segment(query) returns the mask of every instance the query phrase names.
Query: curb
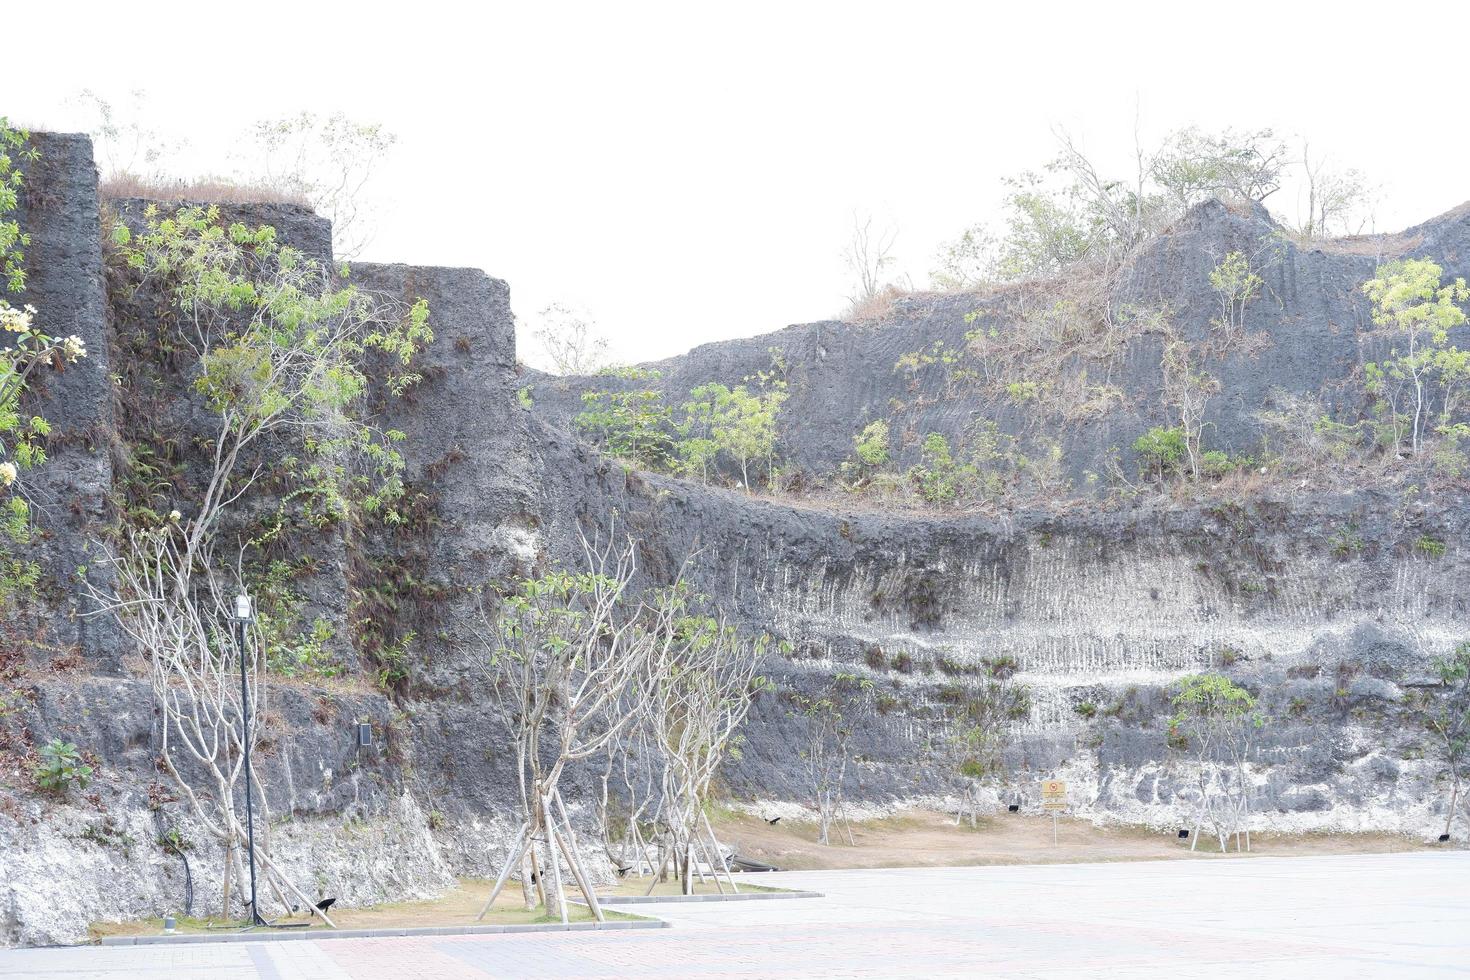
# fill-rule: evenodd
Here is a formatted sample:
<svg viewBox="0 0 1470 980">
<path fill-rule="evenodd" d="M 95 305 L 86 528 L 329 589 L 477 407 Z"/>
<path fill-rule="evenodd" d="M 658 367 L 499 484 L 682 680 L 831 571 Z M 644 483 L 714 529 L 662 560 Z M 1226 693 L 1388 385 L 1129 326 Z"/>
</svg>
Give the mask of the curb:
<svg viewBox="0 0 1470 980">
<path fill-rule="evenodd" d="M 669 928 L 669 923 L 655 919 L 644 921 L 625 921 L 531 924 L 383 929 L 345 929 L 313 931 L 305 929 L 269 930 L 212 935 L 202 934 L 105 937 L 99 941 L 101 946 L 117 946 L 294 941 L 307 940 L 420 936 L 445 936 L 578 931 L 596 931 Z"/>
<path fill-rule="evenodd" d="M 607 906 L 634 904 L 655 904 L 666 903 L 670 904 L 794 899 L 821 898 L 826 897 L 823 893 L 808 891 L 788 891 L 784 892 L 759 892 L 749 893 L 665 896 L 598 897 L 601 904 Z"/>
</svg>

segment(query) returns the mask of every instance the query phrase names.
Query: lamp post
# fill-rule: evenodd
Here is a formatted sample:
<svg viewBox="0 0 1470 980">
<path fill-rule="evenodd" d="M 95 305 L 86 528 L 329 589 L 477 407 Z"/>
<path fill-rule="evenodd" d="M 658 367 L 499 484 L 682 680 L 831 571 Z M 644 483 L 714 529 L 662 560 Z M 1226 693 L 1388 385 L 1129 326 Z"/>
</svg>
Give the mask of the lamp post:
<svg viewBox="0 0 1470 980">
<path fill-rule="evenodd" d="M 268 924 L 259 913 L 257 903 L 255 862 L 253 844 L 253 800 L 250 752 L 251 745 L 250 706 L 246 667 L 248 626 L 254 620 L 253 599 L 243 591 L 236 597 L 234 621 L 237 631 L 240 660 L 240 678 L 243 724 L 243 756 L 247 818 L 247 843 L 250 877 L 250 905 L 252 926 L 263 926 Z"/>
</svg>

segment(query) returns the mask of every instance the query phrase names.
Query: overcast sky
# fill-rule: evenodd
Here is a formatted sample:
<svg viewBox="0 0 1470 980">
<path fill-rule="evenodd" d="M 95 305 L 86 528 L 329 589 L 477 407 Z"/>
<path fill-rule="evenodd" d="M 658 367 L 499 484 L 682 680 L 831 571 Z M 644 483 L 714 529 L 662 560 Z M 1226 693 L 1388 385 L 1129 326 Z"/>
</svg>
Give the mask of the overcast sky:
<svg viewBox="0 0 1470 980">
<path fill-rule="evenodd" d="M 611 3 L 183 4 L 12 4 L 3 17 L 7 38 L 0 112 L 33 127 L 65 129 L 81 125 L 75 94 L 87 87 L 122 105 L 143 89 L 147 125 L 188 140 L 184 166 L 217 171 L 249 123 L 306 109 L 382 122 L 401 140 L 373 187 L 384 213 L 365 258 L 478 267 L 509 282 L 513 306 L 523 326 L 552 301 L 587 309 L 624 360 L 663 357 L 703 343 L 836 315 L 850 287 L 839 256 L 855 211 L 897 228 L 898 272 L 925 286 L 938 244 L 998 210 L 1002 177 L 1043 164 L 1053 153 L 1053 127 L 1066 127 L 1096 157 L 1125 172 L 1137 113 L 1146 143 L 1181 125 L 1263 127 L 1309 138 L 1314 151 L 1361 170 L 1382 188 L 1376 227 L 1391 231 L 1445 211 L 1470 196 L 1463 54 L 1470 4 L 1112 3 Z M 1294 187 L 1267 202 L 1278 212 L 1295 213 Z"/>
</svg>

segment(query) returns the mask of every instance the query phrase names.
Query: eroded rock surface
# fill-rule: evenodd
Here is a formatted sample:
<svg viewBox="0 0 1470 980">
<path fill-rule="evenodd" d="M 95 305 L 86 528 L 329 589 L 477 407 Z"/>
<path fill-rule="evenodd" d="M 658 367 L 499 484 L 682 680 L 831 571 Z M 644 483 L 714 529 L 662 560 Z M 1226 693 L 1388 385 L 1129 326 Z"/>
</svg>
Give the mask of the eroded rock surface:
<svg viewBox="0 0 1470 980">
<path fill-rule="evenodd" d="M 352 271 L 358 284 L 395 299 L 427 298 L 437 339 L 420 364 L 424 379 L 403 398 L 377 403 L 381 425 L 402 430 L 414 519 L 407 527 L 336 533 L 316 543 L 324 560 L 306 586 L 309 614 L 331 622 L 347 677 L 283 682 L 271 697 L 264 767 L 278 853 L 310 883 L 350 904 L 434 893 L 457 875 L 490 873 L 507 842 L 517 792 L 479 668 L 482 590 L 575 559 L 579 532 L 615 528 L 641 537 L 640 566 L 649 580 L 667 579 L 692 555 L 694 581 L 748 626 L 791 643 L 767 667 L 775 689 L 760 696 L 724 783 L 739 800 L 802 801 L 801 721 L 789 694 L 820 692 L 838 670 L 873 682 L 859 718 L 848 795 L 866 803 L 941 797 L 954 788 L 939 755 L 946 693 L 987 659 L 1010 657 L 1034 697 L 1011 750 L 1016 794 L 1030 798 L 1033 776 L 1062 774 L 1092 817 L 1171 827 L 1178 817 L 1165 729 L 1170 684 L 1187 672 L 1221 668 L 1257 692 L 1274 721 L 1264 736 L 1256 808 L 1263 827 L 1433 833 L 1444 806 L 1422 735 L 1405 716 L 1404 693 L 1429 681 L 1429 659 L 1462 639 L 1468 602 L 1464 497 L 1403 496 L 1369 487 L 1214 502 L 951 516 L 784 502 L 627 470 L 581 444 L 571 422 L 581 394 L 608 379 L 554 379 L 518 370 L 508 285 L 475 270 L 363 264 Z M 90 146 L 80 137 L 39 136 L 45 164 L 20 215 L 35 238 L 30 294 L 54 332 L 81 334 L 92 354 L 39 396 L 58 433 L 39 486 L 48 578 L 40 600 L 6 630 L 13 657 L 0 689 L 22 693 L 0 732 L 18 774 L 29 748 L 56 736 L 77 742 L 99 769 L 95 786 L 59 802 L 20 784 L 0 789 L 0 939 L 13 944 L 78 941 L 89 921 L 183 911 L 183 861 L 158 843 L 171 828 L 201 841 L 155 766 L 160 724 L 133 652 L 105 619 L 88 618 L 68 580 L 108 524 L 114 441 L 127 435 L 130 392 L 109 380 L 125 338 L 147 337 L 146 309 L 108 287 Z M 894 370 L 907 351 L 963 343 L 975 297 L 908 298 L 880 325 L 821 323 L 704 347 L 657 365 L 671 398 L 706 380 L 735 383 L 782 360 L 790 391 L 781 434 L 783 455 L 816 474 L 834 470 L 865 422 L 894 413 L 905 433 L 962 433 L 982 408 L 1024 441 L 1035 433 L 1027 413 L 951 390 L 938 374 Z M 1226 358 L 1209 421 L 1220 448 L 1249 452 L 1262 437 L 1255 412 L 1282 392 L 1321 395 L 1354 375 L 1373 352 L 1357 287 L 1382 255 L 1429 254 L 1455 275 L 1469 271 L 1470 217 L 1457 211 L 1401 235 L 1330 253 L 1281 245 L 1249 324 L 1259 349 Z M 1206 331 L 1215 306 L 1204 280 L 1223 249 L 1254 247 L 1273 230 L 1265 217 L 1212 204 L 1198 208 L 1138 260 L 1115 303 L 1167 303 L 1186 332 Z M 1102 468 L 1107 453 L 1160 421 L 1158 337 L 1138 335 L 1111 365 L 1123 400 L 1059 430 L 1073 479 Z M 368 603 L 391 601 L 390 639 L 407 649 L 408 681 L 382 686 L 360 623 Z M 321 220 L 286 206 L 235 209 L 318 255 L 331 240 Z M 190 850 L 197 914 L 218 905 L 216 853 Z M 589 820 L 590 774 L 570 777 L 579 820 Z M 186 428 L 191 411 L 182 393 L 167 407 Z M 375 746 L 356 746 L 357 724 L 373 725 Z M 1415 546 L 1422 537 L 1446 543 L 1440 556 Z"/>
</svg>

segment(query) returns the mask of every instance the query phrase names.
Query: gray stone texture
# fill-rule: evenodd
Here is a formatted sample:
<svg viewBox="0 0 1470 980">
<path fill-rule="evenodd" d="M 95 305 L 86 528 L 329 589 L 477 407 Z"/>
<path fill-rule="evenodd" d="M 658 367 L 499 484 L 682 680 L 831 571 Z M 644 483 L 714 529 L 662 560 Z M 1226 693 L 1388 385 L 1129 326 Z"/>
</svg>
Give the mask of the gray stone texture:
<svg viewBox="0 0 1470 980">
<path fill-rule="evenodd" d="M 1460 639 L 1469 600 L 1464 497 L 1403 499 L 1368 486 L 1315 496 L 1268 495 L 1234 504 L 1148 502 L 1110 511 L 1081 504 L 1067 513 L 942 516 L 799 505 L 627 470 L 582 445 L 569 424 L 582 392 L 607 379 L 555 379 L 518 369 L 508 285 L 476 270 L 359 264 L 353 281 L 394 301 L 429 300 L 436 339 L 419 365 L 424 378 L 400 399 L 372 398 L 373 422 L 404 431 L 412 527 L 339 529 L 311 544 L 323 560 L 306 585 L 310 612 L 332 622 L 348 678 L 283 682 L 272 693 L 264 780 L 276 817 L 275 850 L 304 880 L 350 904 L 434 894 L 459 874 L 492 874 L 510 831 L 517 790 L 480 674 L 483 591 L 576 559 L 579 532 L 636 534 L 644 581 L 666 581 L 690 556 L 693 582 L 746 626 L 790 642 L 792 651 L 762 666 L 775 688 L 760 696 L 722 786 L 743 802 L 804 800 L 798 751 L 806 729 L 791 695 L 824 691 L 838 670 L 873 682 L 856 722 L 848 795 L 859 802 L 935 801 L 954 788 L 940 756 L 944 692 L 987 658 L 1013 656 L 1034 700 L 1008 757 L 1018 776 L 1007 792 L 1034 804 L 1033 776 L 1064 774 L 1092 817 L 1168 826 L 1178 819 L 1164 725 L 1170 684 L 1184 672 L 1219 666 L 1258 691 L 1275 722 L 1263 738 L 1257 813 L 1280 830 L 1377 828 L 1426 835 L 1444 817 L 1422 739 L 1403 711 L 1405 691 L 1428 680 L 1428 657 Z M 50 584 L 21 620 L 6 625 L 10 643 L 44 623 L 50 648 L 28 647 L 27 670 L 0 683 L 22 694 L 16 714 L 0 718 L 0 746 L 17 757 L 54 736 L 75 741 L 99 769 L 94 788 L 59 801 L 22 787 L 0 787 L 0 940 L 16 944 L 78 940 L 91 920 L 182 912 L 182 863 L 156 843 L 170 826 L 197 837 L 154 765 L 159 720 L 121 638 L 64 584 L 105 528 L 119 443 L 153 422 L 187 435 L 201 424 L 180 364 L 151 419 L 108 376 L 137 367 L 108 360 L 154 324 L 152 301 L 104 272 L 94 165 L 83 137 L 38 135 L 43 161 L 20 216 L 34 237 L 30 294 L 52 332 L 81 334 L 92 356 L 49 381 L 37 397 L 56 427 L 52 461 L 36 480 Z M 881 324 L 817 323 L 698 349 L 658 364 L 672 399 L 705 380 L 737 381 L 771 365 L 770 348 L 781 347 L 792 389 L 782 428 L 782 454 L 813 473 L 828 473 L 849 454 L 853 433 L 900 401 L 897 430 L 958 434 L 993 403 L 964 393 L 928 398 L 892 367 L 905 351 L 962 340 L 975 297 L 912 297 Z M 1456 211 L 1404 233 L 1329 252 L 1284 246 L 1249 322 L 1272 346 L 1218 365 L 1226 390 L 1212 403 L 1209 443 L 1251 452 L 1262 435 L 1253 414 L 1279 390 L 1332 396 L 1372 353 L 1357 287 L 1381 254 L 1432 255 L 1453 275 L 1470 271 L 1470 213 Z M 1253 246 L 1273 230 L 1265 217 L 1212 204 L 1195 209 L 1135 263 L 1115 302 L 1168 302 L 1186 331 L 1204 331 L 1214 307 L 1205 276 L 1224 249 Z M 1134 339 L 1112 380 L 1129 395 L 1115 410 L 1061 431 L 1075 477 L 1164 417 L 1158 398 L 1158 339 Z M 388 581 L 397 607 L 387 627 L 408 645 L 408 680 L 387 691 L 372 681 L 378 665 L 353 642 L 363 608 Z M 287 242 L 329 259 L 330 228 L 299 207 L 232 205 L 230 216 L 275 225 Z M 197 912 L 217 906 L 216 854 L 192 851 Z M 591 774 L 573 772 L 567 795 L 584 821 Z M 377 745 L 361 750 L 352 742 L 356 723 L 372 723 Z M 1421 534 L 1448 544 L 1437 560 L 1413 548 Z M 1029 440 L 1028 418 L 999 412 L 1002 425 Z M 1363 544 L 1341 555 L 1334 536 L 1348 528 Z M 135 223 L 144 202 L 111 205 Z M 272 505 L 268 489 L 244 508 Z M 80 660 L 49 666 L 72 647 Z M 533 409 L 515 397 L 529 384 Z"/>
</svg>

